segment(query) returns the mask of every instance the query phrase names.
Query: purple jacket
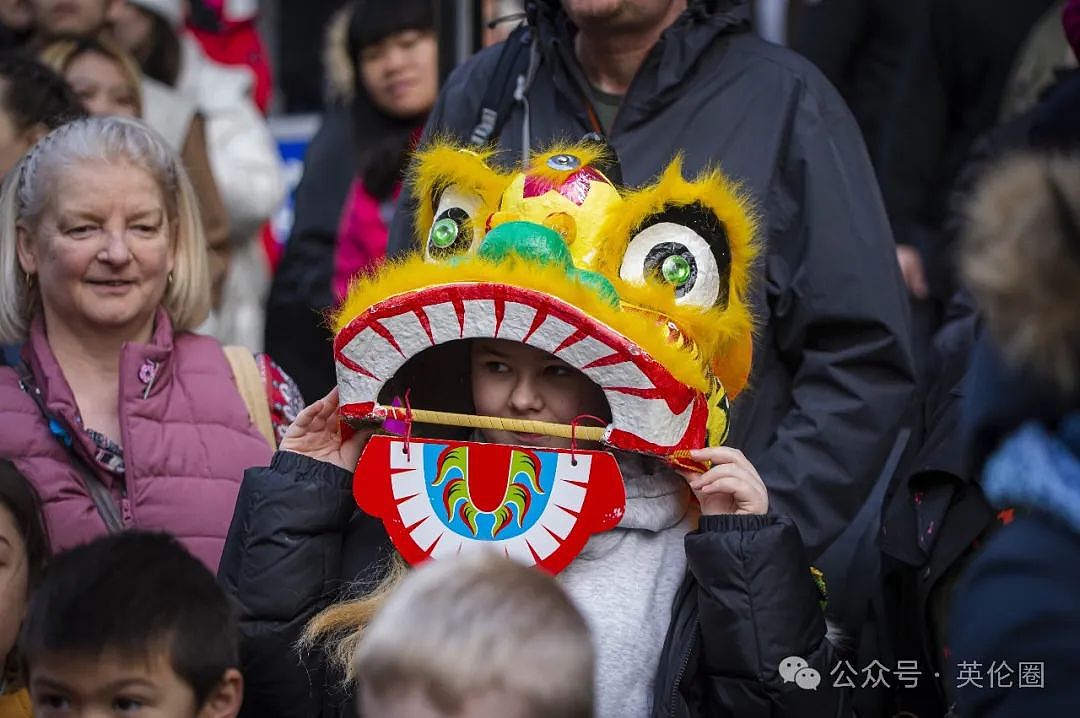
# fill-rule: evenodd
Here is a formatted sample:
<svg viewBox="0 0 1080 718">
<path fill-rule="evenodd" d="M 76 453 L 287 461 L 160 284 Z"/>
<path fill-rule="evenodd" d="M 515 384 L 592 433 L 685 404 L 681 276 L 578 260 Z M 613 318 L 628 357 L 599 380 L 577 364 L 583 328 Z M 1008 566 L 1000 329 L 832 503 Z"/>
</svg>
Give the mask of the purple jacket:
<svg viewBox="0 0 1080 718">
<path fill-rule="evenodd" d="M 47 342 L 42 320 L 34 321 L 23 355 L 50 411 L 59 419 L 74 440 L 75 450 L 113 494 L 126 526 L 171 532 L 213 571 L 217 569 L 244 469 L 268 464 L 272 451 L 251 421 L 219 344 L 212 338 L 186 333 L 175 334 L 166 312 L 159 310 L 150 344 L 125 344 L 120 357 L 119 413 L 125 470 L 123 479 L 101 468 L 94 459 L 95 445 L 75 420 L 79 413 L 74 396 Z M 20 387 L 15 370 L 0 367 L 0 457 L 9 458 L 33 484 L 41 497 L 53 550 L 62 550 L 106 533 L 105 526 L 62 444 L 50 431 L 36 404 Z M 156 363 L 153 380 L 145 383 L 149 373 L 143 366 Z"/>
</svg>

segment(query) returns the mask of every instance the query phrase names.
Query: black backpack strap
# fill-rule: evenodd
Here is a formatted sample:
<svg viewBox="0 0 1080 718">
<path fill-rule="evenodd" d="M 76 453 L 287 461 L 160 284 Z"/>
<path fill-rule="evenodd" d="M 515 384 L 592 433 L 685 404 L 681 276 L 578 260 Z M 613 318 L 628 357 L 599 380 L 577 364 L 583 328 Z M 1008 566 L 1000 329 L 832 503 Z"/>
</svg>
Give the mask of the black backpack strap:
<svg viewBox="0 0 1080 718">
<path fill-rule="evenodd" d="M 46 421 L 51 432 L 67 452 L 69 460 L 81 477 L 85 487 L 109 533 L 117 533 L 124 530 L 123 520 L 120 510 L 108 489 L 75 451 L 72 438 L 60 422 L 47 408 L 28 366 L 22 362 L 18 362 L 14 367 L 18 375 L 20 388 L 32 398 Z"/>
<path fill-rule="evenodd" d="M 494 74 L 489 83 L 482 102 L 478 123 L 474 128 L 470 137 L 470 143 L 475 146 L 482 146 L 498 136 L 514 105 L 517 80 L 527 69 L 532 33 L 528 25 L 522 25 L 514 30 L 504 42 Z"/>
</svg>

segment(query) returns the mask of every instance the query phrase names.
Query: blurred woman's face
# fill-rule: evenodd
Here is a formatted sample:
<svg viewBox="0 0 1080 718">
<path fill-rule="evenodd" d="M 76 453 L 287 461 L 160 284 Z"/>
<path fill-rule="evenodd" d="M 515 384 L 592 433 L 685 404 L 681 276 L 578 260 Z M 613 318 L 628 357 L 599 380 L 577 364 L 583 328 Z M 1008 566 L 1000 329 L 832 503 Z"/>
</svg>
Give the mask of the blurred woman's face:
<svg viewBox="0 0 1080 718">
<path fill-rule="evenodd" d="M 121 2 L 111 14 L 112 33 L 115 40 L 129 52 L 137 58 L 144 59 L 153 37 L 153 15 L 149 12 L 128 2 Z"/>
<path fill-rule="evenodd" d="M 70 63 L 64 77 L 92 116 L 114 116 L 137 117 L 135 88 L 130 86 L 120 68 L 113 60 L 97 52 L 82 52 Z"/>
<path fill-rule="evenodd" d="M 25 543 L 19 531 L 14 517 L 5 505 L 0 504 L 0 667 L 4 664 L 5 658 L 12 649 L 22 620 L 28 596 L 28 567 Z"/>
<path fill-rule="evenodd" d="M 33 276 L 40 290 L 47 327 L 61 324 L 73 334 L 108 333 L 134 337 L 148 336 L 152 328 L 154 315 L 163 298 L 174 263 L 172 233 L 161 188 L 149 173 L 124 161 L 89 160 L 66 167 L 51 185 L 52 195 L 36 224 L 30 227 L 21 222 L 17 225 L 19 258 L 22 269 Z"/>
<path fill-rule="evenodd" d="M 429 112 L 436 99 L 438 91 L 438 56 L 436 39 L 433 31 L 409 30 L 393 34 L 361 50 L 359 61 L 361 80 L 376 106 L 386 114 L 403 119 L 421 116 Z"/>
<path fill-rule="evenodd" d="M 22 32 L 30 29 L 33 21 L 31 10 L 28 0 L 0 0 L 0 23 L 11 30 L 17 32 Z"/>
</svg>

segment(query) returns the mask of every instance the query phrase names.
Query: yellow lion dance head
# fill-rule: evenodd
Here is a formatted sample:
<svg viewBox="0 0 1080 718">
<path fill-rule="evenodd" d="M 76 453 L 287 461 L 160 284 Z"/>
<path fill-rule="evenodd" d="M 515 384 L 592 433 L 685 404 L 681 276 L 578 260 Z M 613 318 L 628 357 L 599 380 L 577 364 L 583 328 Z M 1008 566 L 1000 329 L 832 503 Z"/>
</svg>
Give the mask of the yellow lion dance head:
<svg viewBox="0 0 1080 718">
<path fill-rule="evenodd" d="M 742 192 L 716 170 L 686 180 L 679 158 L 671 163 L 654 184 L 635 190 L 615 185 L 602 170 L 611 160 L 602 146 L 590 143 L 562 145 L 536 157 L 521 172 L 496 169 L 489 154 L 440 142 L 419 154 L 411 181 L 419 201 L 416 223 L 421 250 L 355 281 L 335 320 L 335 353 L 343 417 L 355 422 L 384 420 L 381 404 L 401 389 L 403 367 L 429 349 L 464 339 L 489 338 L 513 340 L 549 352 L 580 370 L 603 390 L 612 416 L 602 440 L 608 447 L 658 455 L 677 463 L 686 450 L 724 442 L 728 430 L 729 400 L 745 387 L 751 364 L 752 322 L 747 293 L 755 251 L 755 219 Z"/>
</svg>

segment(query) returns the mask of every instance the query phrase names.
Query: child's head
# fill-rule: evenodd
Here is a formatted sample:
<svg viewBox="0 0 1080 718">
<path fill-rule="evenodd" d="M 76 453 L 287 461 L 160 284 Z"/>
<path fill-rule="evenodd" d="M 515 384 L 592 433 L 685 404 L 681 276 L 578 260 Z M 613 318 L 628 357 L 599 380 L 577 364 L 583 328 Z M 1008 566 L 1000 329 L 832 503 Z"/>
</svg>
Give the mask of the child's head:
<svg viewBox="0 0 1080 718">
<path fill-rule="evenodd" d="M 0 682 L 12 671 L 15 641 L 26 607 L 28 596 L 39 581 L 49 553 L 48 542 L 37 496 L 28 482 L 8 460 L 0 460 L 0 671 Z"/>
<path fill-rule="evenodd" d="M 21 636 L 21 645 L 35 717 L 96 715 L 138 709 L 140 715 L 174 718 L 230 718 L 238 713 L 243 695 L 235 623 L 226 597 L 207 568 L 167 535 L 136 532 L 108 536 L 59 555 L 50 564 L 31 599 Z"/>
<path fill-rule="evenodd" d="M 386 717 L 477 718 L 481 716 L 591 718 L 593 711 L 593 651 L 585 621 L 551 577 L 534 568 L 527 568 L 492 553 L 465 558 L 430 562 L 411 572 L 384 604 L 363 634 L 355 660 L 361 714 Z"/>
<path fill-rule="evenodd" d="M 60 40 L 42 50 L 41 59 L 63 76 L 91 115 L 137 117 L 142 116 L 141 74 L 134 59 L 115 42 L 106 37 L 96 39 Z"/>
<path fill-rule="evenodd" d="M 569 424 L 581 415 L 594 415 L 609 421 L 610 413 L 602 390 L 584 374 L 552 354 L 517 342 L 495 339 L 473 340 L 471 350 L 471 379 L 474 409 L 478 415 Z M 493 430 L 485 430 L 485 440 L 497 443 L 567 448 L 571 444 L 567 438 Z"/>
</svg>

